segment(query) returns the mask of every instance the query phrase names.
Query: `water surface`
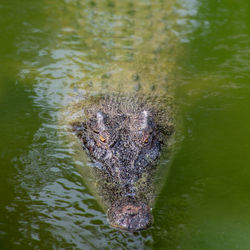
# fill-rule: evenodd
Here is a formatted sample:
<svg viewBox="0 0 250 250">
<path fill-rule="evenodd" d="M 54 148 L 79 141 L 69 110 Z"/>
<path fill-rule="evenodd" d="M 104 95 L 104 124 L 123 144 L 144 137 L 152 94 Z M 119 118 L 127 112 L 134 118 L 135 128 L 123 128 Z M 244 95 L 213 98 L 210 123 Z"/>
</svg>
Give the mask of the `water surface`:
<svg viewBox="0 0 250 250">
<path fill-rule="evenodd" d="M 0 249 L 135 249 L 249 249 L 250 243 L 250 186 L 249 182 L 250 168 L 250 119 L 249 112 L 250 102 L 249 75 L 250 11 L 248 2 L 231 0 L 213 1 L 194 0 L 188 1 L 123 1 L 118 3 L 114 1 L 50 1 L 12 0 L 0 4 L 0 64 L 0 139 L 1 173 L 0 178 Z M 153 211 L 155 219 L 153 227 L 146 231 L 133 234 L 118 231 L 109 227 L 104 213 L 77 170 L 70 144 L 63 140 L 63 131 L 57 121 L 64 99 L 80 86 L 83 94 L 96 92 L 103 88 L 102 79 L 107 79 L 105 74 L 116 68 L 130 70 L 129 64 L 135 65 L 140 72 L 149 72 L 147 91 L 152 81 L 157 83 L 156 87 L 165 93 L 174 85 L 180 121 L 177 139 L 178 147 L 171 165 L 171 170 Z M 156 78 L 157 75 L 166 75 L 168 79 Z M 92 79 L 94 86 L 87 85 Z"/>
</svg>

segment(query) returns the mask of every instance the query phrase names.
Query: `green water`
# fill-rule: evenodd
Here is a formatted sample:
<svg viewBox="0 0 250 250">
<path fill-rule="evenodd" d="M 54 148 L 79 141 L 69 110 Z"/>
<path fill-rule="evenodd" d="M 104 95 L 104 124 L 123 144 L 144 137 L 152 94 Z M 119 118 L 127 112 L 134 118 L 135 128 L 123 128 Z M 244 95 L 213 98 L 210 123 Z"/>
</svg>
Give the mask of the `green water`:
<svg viewBox="0 0 250 250">
<path fill-rule="evenodd" d="M 0 249 L 198 249 L 250 249 L 250 117 L 249 50 L 250 38 L 250 9 L 248 1 L 223 0 L 219 1 L 189 0 L 178 1 L 168 5 L 166 1 L 100 1 L 56 0 L 24 1 L 11 0 L 0 3 L 0 151 L 1 166 L 0 185 Z M 149 230 L 133 234 L 117 231 L 109 227 L 104 213 L 85 185 L 75 165 L 70 147 L 60 136 L 62 132 L 57 122 L 63 100 L 76 87 L 104 72 L 109 65 L 132 63 L 135 57 L 146 56 L 145 65 L 155 60 L 150 57 L 158 43 L 162 45 L 156 59 L 168 66 L 166 72 L 171 71 L 171 81 L 175 82 L 176 102 L 179 108 L 180 124 L 177 138 L 178 149 L 174 157 L 168 178 L 153 210 L 155 221 Z M 166 30 L 161 34 L 155 25 L 148 26 L 158 17 Z M 166 46 L 172 46 L 176 53 L 170 53 Z M 165 67 L 160 66 L 155 69 L 161 71 Z M 157 35 L 152 39 L 153 29 Z M 152 48 L 146 47 L 152 43 Z"/>
</svg>

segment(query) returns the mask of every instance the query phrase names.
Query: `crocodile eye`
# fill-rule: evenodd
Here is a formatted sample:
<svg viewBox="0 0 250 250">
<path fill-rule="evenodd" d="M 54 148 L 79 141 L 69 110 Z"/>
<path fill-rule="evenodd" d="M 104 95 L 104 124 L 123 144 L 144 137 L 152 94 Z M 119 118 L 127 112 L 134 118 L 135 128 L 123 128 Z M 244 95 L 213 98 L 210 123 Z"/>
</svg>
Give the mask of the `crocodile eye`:
<svg viewBox="0 0 250 250">
<path fill-rule="evenodd" d="M 148 143 L 149 139 L 147 138 L 145 138 L 144 141 L 144 143 Z"/>
<path fill-rule="evenodd" d="M 104 144 L 106 141 L 106 139 L 102 136 L 100 134 L 99 138 L 101 142 L 102 141 Z"/>
</svg>

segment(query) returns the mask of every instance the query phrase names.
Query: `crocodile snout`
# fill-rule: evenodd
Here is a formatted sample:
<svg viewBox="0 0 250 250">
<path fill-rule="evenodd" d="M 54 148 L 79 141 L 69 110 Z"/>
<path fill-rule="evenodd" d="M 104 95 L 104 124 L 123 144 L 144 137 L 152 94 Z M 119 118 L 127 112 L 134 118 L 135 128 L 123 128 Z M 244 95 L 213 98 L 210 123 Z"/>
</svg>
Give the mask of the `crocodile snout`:
<svg viewBox="0 0 250 250">
<path fill-rule="evenodd" d="M 110 223 L 113 227 L 132 232 L 143 230 L 149 227 L 152 223 L 152 215 L 149 206 L 142 202 L 132 201 L 119 201 L 114 203 L 108 211 L 108 219 Z"/>
</svg>

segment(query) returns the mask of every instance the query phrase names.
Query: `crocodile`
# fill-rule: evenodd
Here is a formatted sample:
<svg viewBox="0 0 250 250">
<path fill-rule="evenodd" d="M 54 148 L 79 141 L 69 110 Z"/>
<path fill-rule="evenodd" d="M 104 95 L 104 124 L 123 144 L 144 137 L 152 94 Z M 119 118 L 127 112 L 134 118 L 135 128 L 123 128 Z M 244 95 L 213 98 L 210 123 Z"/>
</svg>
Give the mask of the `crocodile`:
<svg viewBox="0 0 250 250">
<path fill-rule="evenodd" d="M 149 5 L 145 2 L 138 1 L 133 3 L 138 11 L 124 21 L 120 29 L 122 39 L 115 37 L 114 42 L 115 46 L 125 45 L 121 49 L 113 48 L 110 54 L 106 54 L 106 50 L 100 50 L 93 46 L 93 50 L 105 56 L 99 65 L 93 64 L 94 68 L 85 70 L 82 78 L 74 79 L 70 87 L 69 101 L 65 101 L 62 119 L 63 124 L 70 124 L 70 130 L 79 141 L 73 157 L 77 158 L 76 165 L 83 176 L 87 186 L 107 213 L 108 222 L 113 227 L 132 232 L 145 229 L 152 225 L 153 218 L 151 210 L 154 206 L 155 199 L 162 185 L 165 173 L 162 169 L 167 169 L 168 153 L 171 148 L 171 142 L 176 129 L 174 99 L 175 91 L 178 81 L 178 74 L 177 59 L 183 50 L 179 43 L 182 35 L 179 29 L 178 17 L 182 18 L 183 12 L 178 12 L 180 3 L 175 1 L 156 1 Z M 120 0 L 115 7 L 118 13 L 126 2 Z M 91 162 L 86 159 L 84 151 L 88 155 Z M 100 27 L 109 29 L 110 26 L 106 25 Z"/>
</svg>

